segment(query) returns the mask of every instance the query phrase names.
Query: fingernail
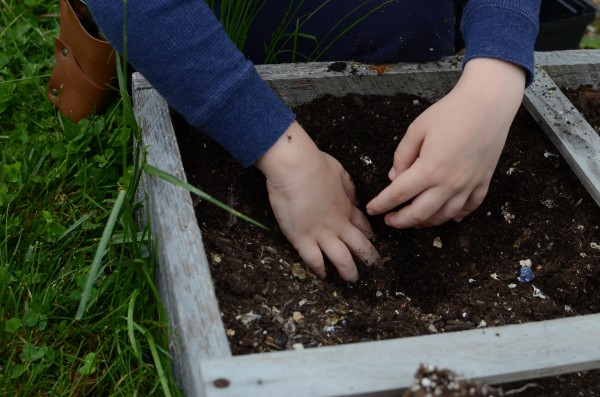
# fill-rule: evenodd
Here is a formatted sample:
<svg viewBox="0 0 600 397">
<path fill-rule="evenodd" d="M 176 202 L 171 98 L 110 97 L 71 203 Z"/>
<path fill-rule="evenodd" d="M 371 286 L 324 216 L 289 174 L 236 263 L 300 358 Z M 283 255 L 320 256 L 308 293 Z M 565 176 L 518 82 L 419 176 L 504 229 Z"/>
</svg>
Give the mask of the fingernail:
<svg viewBox="0 0 600 397">
<path fill-rule="evenodd" d="M 388 178 L 391 180 L 395 179 L 396 175 L 397 175 L 396 171 L 394 167 L 392 167 L 388 173 Z"/>
<path fill-rule="evenodd" d="M 391 227 L 392 226 L 390 220 L 388 218 L 384 218 L 385 223 L 386 225 Z"/>
</svg>

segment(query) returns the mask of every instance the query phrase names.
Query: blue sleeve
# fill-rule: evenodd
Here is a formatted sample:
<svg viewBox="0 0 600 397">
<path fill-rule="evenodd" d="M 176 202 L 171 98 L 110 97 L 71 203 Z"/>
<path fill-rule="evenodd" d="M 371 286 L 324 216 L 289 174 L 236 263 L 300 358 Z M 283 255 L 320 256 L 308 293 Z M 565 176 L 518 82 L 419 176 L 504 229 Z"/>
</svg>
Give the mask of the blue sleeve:
<svg viewBox="0 0 600 397">
<path fill-rule="evenodd" d="M 127 61 L 137 69 L 146 78 L 174 109 L 183 115 L 189 123 L 205 132 L 225 148 L 244 166 L 249 166 L 261 157 L 287 129 L 295 117 L 292 112 L 260 77 L 251 62 L 246 59 L 229 38 L 211 10 L 203 0 L 164 0 L 128 1 L 125 14 L 123 0 L 88 0 L 88 5 L 102 33 L 121 54 L 124 49 L 124 15 L 126 15 L 126 47 Z"/>
<path fill-rule="evenodd" d="M 461 30 L 465 45 L 465 55 L 462 61 L 465 63 L 474 58 L 483 57 L 500 59 L 523 67 L 527 71 L 526 86 L 530 85 L 534 77 L 534 48 L 539 26 L 539 20 L 540 0 L 469 0 L 464 8 L 461 23 Z"/>
</svg>

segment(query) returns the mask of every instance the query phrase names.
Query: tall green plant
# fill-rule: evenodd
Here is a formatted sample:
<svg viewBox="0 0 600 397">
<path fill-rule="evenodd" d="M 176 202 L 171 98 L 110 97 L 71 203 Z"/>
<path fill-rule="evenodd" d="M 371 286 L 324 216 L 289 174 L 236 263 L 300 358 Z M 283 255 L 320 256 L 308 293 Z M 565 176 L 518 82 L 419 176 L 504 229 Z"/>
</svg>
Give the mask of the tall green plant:
<svg viewBox="0 0 600 397">
<path fill-rule="evenodd" d="M 318 37 L 303 30 L 308 21 L 323 11 L 323 8 L 332 0 L 325 0 L 315 9 L 307 14 L 299 15 L 305 0 L 288 0 L 289 4 L 280 23 L 272 34 L 269 42 L 265 44 L 265 57 L 263 64 L 278 63 L 277 57 L 287 52 L 291 52 L 291 62 L 310 62 L 319 61 L 330 48 L 369 16 L 396 0 L 389 0 L 373 7 L 369 7 L 374 0 L 364 0 L 351 10 L 339 20 L 335 22 L 322 37 Z M 313 41 L 315 45 L 313 50 L 308 55 L 298 51 L 298 39 L 305 39 Z M 240 37 L 240 32 L 233 32 L 228 29 L 229 24 L 226 20 L 224 25 L 227 32 L 242 50 L 247 37 Z M 261 5 L 252 16 L 252 20 L 247 24 L 244 33 L 247 34 L 250 26 L 260 11 L 264 8 L 263 12 L 269 12 L 264 0 Z M 334 35 L 338 28 L 351 18 L 358 16 L 356 20 L 348 25 L 340 32 Z M 221 20 L 223 23 L 223 16 L 221 12 Z M 287 48 L 291 45 L 291 50 Z"/>
<path fill-rule="evenodd" d="M 374 7 L 368 7 L 374 0 L 364 0 L 351 10 L 338 21 L 336 21 L 323 37 L 318 37 L 303 30 L 308 21 L 323 10 L 323 8 L 332 0 L 325 0 L 314 10 L 307 14 L 299 15 L 305 0 L 288 0 L 288 6 L 280 23 L 272 34 L 269 42 L 265 44 L 265 64 L 278 63 L 278 57 L 287 52 L 291 52 L 291 62 L 308 62 L 319 61 L 332 46 L 373 13 L 381 9 L 396 0 L 388 0 Z M 229 36 L 241 51 L 245 51 L 249 30 L 260 12 L 269 12 L 268 0 L 246 0 L 242 1 L 230 0 L 205 0 L 215 13 Z M 308 54 L 304 54 L 298 51 L 298 39 L 305 39 L 313 41 L 315 45 L 314 49 Z M 346 21 L 355 16 L 359 17 L 334 36 L 337 29 Z M 287 48 L 291 45 L 291 50 Z"/>
<path fill-rule="evenodd" d="M 335 24 L 317 43 L 316 47 L 306 58 L 310 61 L 315 61 L 320 60 L 323 55 L 340 39 L 373 13 L 379 10 L 389 4 L 395 2 L 395 0 L 389 0 L 371 9 L 366 8 L 371 1 L 372 0 L 366 0 L 353 9 L 341 19 L 335 23 Z M 342 23 L 352 16 L 357 14 L 361 15 L 360 17 L 335 36 L 331 38 L 330 37 Z M 312 12 L 307 18 L 307 19 L 313 16 Z"/>
<path fill-rule="evenodd" d="M 236 0 L 224 0 L 220 1 L 210 0 L 205 0 L 209 6 L 217 15 L 229 36 L 240 50 L 244 50 L 249 31 L 257 16 L 268 0 L 246 0 L 242 1 Z"/>
</svg>

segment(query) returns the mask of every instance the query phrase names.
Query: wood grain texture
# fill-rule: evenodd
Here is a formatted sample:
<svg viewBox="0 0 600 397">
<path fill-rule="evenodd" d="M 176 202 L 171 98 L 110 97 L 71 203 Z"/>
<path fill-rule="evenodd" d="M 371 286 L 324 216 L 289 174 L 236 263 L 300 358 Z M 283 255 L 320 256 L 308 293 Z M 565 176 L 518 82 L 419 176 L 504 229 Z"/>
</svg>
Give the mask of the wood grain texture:
<svg viewBox="0 0 600 397">
<path fill-rule="evenodd" d="M 309 63 L 296 63 L 265 65 L 256 65 L 256 69 L 265 80 L 295 80 L 306 77 L 319 79 L 325 77 L 368 75 L 377 76 L 377 71 L 370 69 L 371 65 L 354 62 L 346 62 L 347 68 L 341 72 L 330 71 L 329 67 L 333 62 L 313 62 Z M 600 63 L 600 49 L 571 50 L 548 52 L 535 52 L 535 65 L 552 72 L 548 73 L 554 78 L 560 77 L 565 74 L 577 74 L 588 67 L 592 70 L 596 69 L 595 64 Z M 389 64 L 388 73 L 434 72 L 447 70 L 461 72 L 462 59 L 459 55 L 443 58 L 436 62 L 420 63 L 405 63 Z M 151 84 L 138 74 L 137 89 L 153 88 Z M 355 65 L 355 71 L 351 66 Z"/>
<path fill-rule="evenodd" d="M 250 396 L 273 397 L 284 396 L 288 397 L 365 396 L 399 395 L 399 391 L 413 384 L 414 375 L 421 364 L 452 369 L 459 377 L 493 384 L 548 376 L 600 367 L 600 345 L 597 340 L 600 333 L 600 314 L 561 319 L 441 334 L 309 349 L 304 350 L 237 356 L 232 359 L 208 359 L 202 361 L 202 369 L 206 383 L 207 397 L 241 397 Z M 216 379 L 226 379 L 229 386 L 220 388 L 215 386 Z"/>
<path fill-rule="evenodd" d="M 589 124 L 581 114 L 577 111 L 555 83 L 544 70 L 538 69 L 536 73 L 536 78 L 533 84 L 526 90 L 524 102 L 526 107 L 543 129 L 598 205 L 600 205 L 600 135 Z M 595 69 L 600 69 L 600 62 Z"/>
<path fill-rule="evenodd" d="M 537 67 L 543 69 L 554 81 L 560 87 L 568 87 L 575 88 L 582 84 L 589 84 L 596 87 L 600 87 L 600 49 L 598 50 L 573 50 L 549 52 L 537 52 L 535 55 L 535 62 Z"/>
<path fill-rule="evenodd" d="M 456 57 L 449 57 L 438 62 L 426 63 L 406 63 L 385 65 L 381 73 L 372 69 L 372 65 L 347 62 L 344 70 L 338 72 L 330 70 L 331 62 L 298 63 L 294 64 L 260 65 L 256 67 L 261 76 L 285 102 L 288 106 L 293 107 L 310 101 L 325 94 L 340 96 L 351 93 L 377 95 L 393 95 L 399 93 L 414 94 L 432 100 L 438 99 L 447 93 L 454 85 L 460 76 L 461 68 L 461 60 Z"/>
<path fill-rule="evenodd" d="M 144 174 L 140 186 L 141 192 L 147 199 L 142 215 L 146 213 L 151 225 L 151 232 L 158 255 L 157 285 L 170 323 L 170 349 L 174 357 L 174 364 L 178 382 L 188 396 L 203 396 L 204 392 L 199 365 L 201 359 L 212 357 L 230 357 L 231 353 L 222 321 L 200 232 L 193 209 L 189 192 L 161 179 Z M 185 176 L 167 104 L 154 89 L 139 88 L 138 83 L 141 76 L 137 73 L 133 78 L 133 98 L 135 115 L 142 132 L 142 145 L 145 149 L 147 163 L 184 180 Z"/>
</svg>

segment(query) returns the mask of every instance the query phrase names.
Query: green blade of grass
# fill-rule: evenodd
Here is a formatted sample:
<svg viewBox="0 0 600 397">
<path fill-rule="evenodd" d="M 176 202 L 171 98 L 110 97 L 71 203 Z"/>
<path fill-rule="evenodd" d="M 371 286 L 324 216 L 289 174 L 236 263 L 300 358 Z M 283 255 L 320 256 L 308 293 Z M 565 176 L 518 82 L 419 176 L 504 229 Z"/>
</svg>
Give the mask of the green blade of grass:
<svg viewBox="0 0 600 397">
<path fill-rule="evenodd" d="M 166 397 L 171 397 L 171 393 L 161 361 L 153 338 L 150 334 L 147 334 L 147 339 L 150 350 L 154 360 L 158 374 L 160 382 Z"/>
<path fill-rule="evenodd" d="M 220 208 L 233 215 L 265 230 L 269 230 L 266 226 L 239 212 L 214 198 L 190 184 L 168 173 L 148 164 L 144 164 L 143 170 L 150 175 L 158 177 L 177 186 L 185 189 L 198 196 L 202 199 Z"/>
<path fill-rule="evenodd" d="M 138 324 L 134 322 L 133 326 L 146 337 L 156 368 L 158 374 L 159 380 L 164 392 L 166 397 L 171 397 L 171 394 L 166 375 L 164 370 L 153 338 L 150 332 L 149 332 Z"/>
<path fill-rule="evenodd" d="M 127 322 L 127 326 L 128 336 L 130 341 L 131 347 L 133 351 L 135 356 L 140 360 L 142 359 L 138 348 L 138 344 L 135 335 L 134 328 L 133 324 L 134 324 L 133 318 L 134 312 L 135 300 L 140 290 L 137 289 L 132 293 L 128 307 Z"/>
<path fill-rule="evenodd" d="M 92 291 L 92 286 L 96 279 L 102 258 L 104 255 L 119 214 L 121 207 L 126 196 L 126 191 L 122 189 L 119 193 L 109 217 L 108 221 L 105 227 L 91 266 L 83 293 L 82 294 L 75 320 L 79 320 L 82 318 Z"/>
<path fill-rule="evenodd" d="M 80 218 L 72 225 L 59 237 L 57 241 L 59 241 L 71 233 L 71 232 L 75 230 L 92 216 L 92 215 L 88 213 L 86 214 L 85 214 Z"/>
</svg>

